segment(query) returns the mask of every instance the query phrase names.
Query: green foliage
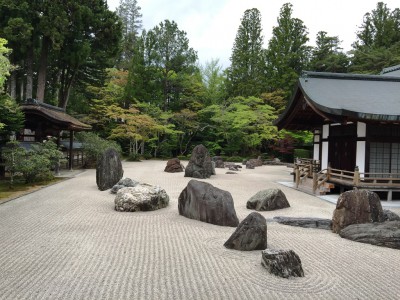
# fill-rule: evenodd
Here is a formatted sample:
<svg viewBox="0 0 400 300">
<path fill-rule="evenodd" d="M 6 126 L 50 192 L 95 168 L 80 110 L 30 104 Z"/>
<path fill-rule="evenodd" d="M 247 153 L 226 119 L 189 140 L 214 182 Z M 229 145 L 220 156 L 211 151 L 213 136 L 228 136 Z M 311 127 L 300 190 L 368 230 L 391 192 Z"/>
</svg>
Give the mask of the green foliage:
<svg viewBox="0 0 400 300">
<path fill-rule="evenodd" d="M 15 101 L 5 94 L 0 94 L 0 136 L 6 137 L 10 135 L 14 132 L 18 132 L 23 126 L 24 120 L 24 115 Z"/>
<path fill-rule="evenodd" d="M 204 67 L 201 70 L 202 78 L 205 88 L 204 104 L 206 105 L 217 104 L 221 103 L 226 97 L 226 77 L 222 71 L 222 67 L 218 65 L 219 61 L 218 59 L 212 59 L 211 61 L 206 63 Z"/>
<path fill-rule="evenodd" d="M 227 74 L 228 83 L 227 87 L 229 97 L 242 96 L 246 97 L 250 96 L 254 96 L 258 97 L 262 92 L 266 90 L 265 83 L 265 56 L 263 48 L 263 40 L 261 22 L 261 14 L 257 8 L 253 8 L 245 11 L 234 42 L 231 59 L 231 64 Z"/>
<path fill-rule="evenodd" d="M 95 133 L 91 132 L 80 132 L 75 135 L 77 140 L 82 143 L 83 150 L 86 156 L 86 160 L 85 165 L 90 167 L 94 165 L 97 160 L 98 156 L 102 154 L 105 150 L 109 148 L 113 148 L 121 154 L 122 152 L 121 147 L 117 143 L 113 141 L 109 141 L 101 138 Z"/>
<path fill-rule="evenodd" d="M 9 72 L 11 68 L 11 65 L 9 61 L 8 56 L 11 51 L 9 48 L 5 47 L 6 43 L 7 45 L 7 40 L 0 38 L 0 94 L 2 93 L 4 84 L 7 76 L 9 75 Z"/>
<path fill-rule="evenodd" d="M 309 158 L 313 157 L 311 155 L 311 151 L 306 149 L 294 149 L 294 157 L 297 158 Z"/>
<path fill-rule="evenodd" d="M 3 152 L 3 159 L 5 160 L 6 168 L 10 173 L 11 185 L 16 174 L 21 174 L 26 183 L 30 183 L 39 181 L 52 179 L 54 176 L 51 170 L 57 167 L 58 164 L 63 161 L 63 153 L 57 149 L 57 145 L 52 141 L 49 140 L 43 143 L 36 144 L 32 144 L 31 149 L 27 150 L 19 146 L 19 142 L 14 141 L 7 143 L 7 144 Z"/>
<path fill-rule="evenodd" d="M 273 35 L 269 42 L 267 52 L 267 62 L 268 84 L 271 90 L 282 89 L 287 93 L 287 98 L 289 97 L 298 78 L 301 72 L 307 64 L 311 48 L 305 44 L 309 41 L 307 28 L 300 19 L 292 18 L 292 6 L 289 2 L 282 6 L 277 22 L 279 24 L 273 28 Z"/>
<path fill-rule="evenodd" d="M 199 112 L 201 118 L 209 120 L 206 130 L 212 132 L 215 137 L 214 141 L 218 141 L 222 152 L 227 155 L 241 153 L 241 154 L 261 151 L 263 144 L 276 138 L 277 131 L 276 127 L 272 125 L 272 121 L 277 117 L 274 110 L 271 106 L 264 104 L 261 98 L 251 97 L 246 98 L 242 97 L 230 98 L 226 103 L 219 105 L 211 105 Z"/>
<path fill-rule="evenodd" d="M 132 162 L 140 161 L 141 155 L 137 153 L 130 153 L 127 158 L 126 160 Z"/>
<path fill-rule="evenodd" d="M 363 23 L 357 33 L 357 41 L 352 45 L 353 49 L 351 53 L 353 56 L 352 63 L 350 67 L 350 71 L 359 73 L 378 74 L 383 68 L 400 63 L 400 9 L 397 8 L 392 11 L 382 2 L 378 2 L 376 8 L 364 15 Z"/>
<path fill-rule="evenodd" d="M 346 54 L 341 51 L 339 38 L 337 36 L 333 37 L 327 36 L 327 32 L 321 31 L 317 33 L 316 43 L 316 47 L 313 49 L 310 64 L 310 69 L 314 71 L 325 72 L 333 72 L 346 73 L 349 63 L 349 59 Z"/>
</svg>

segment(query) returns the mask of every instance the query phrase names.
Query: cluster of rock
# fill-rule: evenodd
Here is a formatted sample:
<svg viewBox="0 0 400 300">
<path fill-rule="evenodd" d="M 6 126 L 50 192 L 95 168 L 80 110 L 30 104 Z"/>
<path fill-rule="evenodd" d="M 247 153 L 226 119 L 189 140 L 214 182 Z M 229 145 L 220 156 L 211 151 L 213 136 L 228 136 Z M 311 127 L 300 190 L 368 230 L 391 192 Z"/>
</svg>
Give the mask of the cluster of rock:
<svg viewBox="0 0 400 300">
<path fill-rule="evenodd" d="M 339 234 L 341 237 L 355 241 L 365 243 L 391 248 L 400 249 L 400 217 L 390 211 L 383 211 L 379 196 L 373 192 L 365 190 L 359 190 L 355 189 L 341 194 L 338 199 L 337 204 L 332 217 L 332 231 Z"/>
<path fill-rule="evenodd" d="M 270 250 L 268 255 L 262 255 L 262 265 L 266 267 L 273 274 L 286 278 L 290 276 L 304 276 L 299 258 L 293 251 L 277 250 L 267 249 L 267 226 L 266 219 L 259 212 L 252 212 L 239 224 L 234 205 L 233 199 L 230 193 L 215 187 L 208 183 L 191 179 L 179 196 L 178 201 L 178 206 L 179 214 L 188 218 L 217 225 L 236 227 L 236 229 L 224 244 L 226 248 L 243 251 L 264 250 Z M 267 199 L 268 205 L 260 205 L 260 209 L 274 207 L 274 209 L 281 208 L 281 205 L 273 203 L 278 197 L 273 197 L 273 199 Z M 264 193 L 268 195 L 283 194 L 280 190 L 273 193 Z M 259 199 L 263 201 L 266 199 Z M 289 253 L 289 255 L 284 254 Z"/>
<path fill-rule="evenodd" d="M 337 202 L 332 219 L 306 218 L 274 217 L 274 220 L 281 224 L 309 228 L 316 228 L 330 230 L 344 238 L 355 241 L 365 243 L 391 248 L 400 249 L 400 216 L 389 210 L 383 210 L 379 196 L 372 191 L 355 189 L 355 190 L 345 192 L 340 195 Z"/>
</svg>

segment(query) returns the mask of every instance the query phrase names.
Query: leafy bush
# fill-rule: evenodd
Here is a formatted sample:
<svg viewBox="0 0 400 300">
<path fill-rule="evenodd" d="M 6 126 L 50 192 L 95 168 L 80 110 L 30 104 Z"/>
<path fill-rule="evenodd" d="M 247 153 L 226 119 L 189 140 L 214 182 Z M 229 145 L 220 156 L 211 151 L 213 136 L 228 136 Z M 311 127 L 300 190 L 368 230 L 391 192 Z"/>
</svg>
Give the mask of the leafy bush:
<svg viewBox="0 0 400 300">
<path fill-rule="evenodd" d="M 43 143 L 33 144 L 32 143 L 30 151 L 20 147 L 19 142 L 13 141 L 8 143 L 3 152 L 3 156 L 6 166 L 11 178 L 10 183 L 12 186 L 14 175 L 21 174 L 26 183 L 30 183 L 45 180 L 49 180 L 55 178 L 51 170 L 57 167 L 57 166 L 63 159 L 63 153 L 57 149 L 57 145 L 52 141 L 50 140 Z"/>
<path fill-rule="evenodd" d="M 136 161 L 140 161 L 140 154 L 134 153 L 130 153 L 126 160 L 131 162 Z"/>
<path fill-rule="evenodd" d="M 294 157 L 297 158 L 295 157 L 302 158 L 311 158 L 311 151 L 306 149 L 294 149 Z"/>
<path fill-rule="evenodd" d="M 76 135 L 77 140 L 82 143 L 83 151 L 85 155 L 85 167 L 91 167 L 95 166 L 98 156 L 102 154 L 106 149 L 111 148 L 115 149 L 120 155 L 122 152 L 121 147 L 116 142 L 103 139 L 96 134 L 92 132 L 81 132 Z"/>
</svg>

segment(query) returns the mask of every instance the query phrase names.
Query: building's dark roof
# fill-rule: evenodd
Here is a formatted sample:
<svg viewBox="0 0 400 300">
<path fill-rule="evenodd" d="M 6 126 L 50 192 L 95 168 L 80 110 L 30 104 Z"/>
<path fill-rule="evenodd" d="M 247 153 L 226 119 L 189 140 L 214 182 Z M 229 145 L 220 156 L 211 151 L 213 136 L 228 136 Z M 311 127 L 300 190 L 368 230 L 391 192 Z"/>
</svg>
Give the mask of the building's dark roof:
<svg viewBox="0 0 400 300">
<path fill-rule="evenodd" d="M 275 123 L 279 128 L 296 129 L 306 129 L 317 124 L 312 124 L 309 122 L 314 120 L 314 123 L 328 122 L 359 121 L 369 122 L 373 121 L 384 122 L 396 122 L 400 121 L 400 77 L 375 75 L 345 74 L 338 73 L 310 72 L 304 72 L 299 79 L 297 89 L 295 94 L 285 111 Z M 295 114 L 307 114 L 307 120 L 302 120 L 300 116 L 295 116 Z M 289 126 L 294 119 L 296 119 L 296 126 Z M 298 102 L 299 102 L 303 102 L 301 109 Z M 311 112 L 314 117 L 311 117 Z"/>
<path fill-rule="evenodd" d="M 380 75 L 385 76 L 393 76 L 400 77 L 400 65 L 396 65 L 391 67 L 385 68 L 381 71 Z"/>
<path fill-rule="evenodd" d="M 43 103 L 34 101 L 29 101 L 31 102 L 21 105 L 21 110 L 26 114 L 32 114 L 39 115 L 49 120 L 62 126 L 66 130 L 80 131 L 85 130 L 90 130 L 91 126 L 83 123 L 71 116 L 65 113 L 63 109 L 58 107 Z"/>
</svg>

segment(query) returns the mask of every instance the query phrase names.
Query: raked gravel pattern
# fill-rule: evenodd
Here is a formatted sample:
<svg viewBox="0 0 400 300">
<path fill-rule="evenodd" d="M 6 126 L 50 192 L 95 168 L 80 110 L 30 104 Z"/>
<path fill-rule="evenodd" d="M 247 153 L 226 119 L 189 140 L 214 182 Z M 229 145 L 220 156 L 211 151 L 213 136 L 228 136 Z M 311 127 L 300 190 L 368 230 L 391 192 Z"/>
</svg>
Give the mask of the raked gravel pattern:
<svg viewBox="0 0 400 300">
<path fill-rule="evenodd" d="M 292 249 L 300 256 L 305 274 L 304 278 L 283 279 L 268 273 L 261 265 L 261 251 L 241 252 L 224 248 L 223 245 L 236 228 L 218 226 L 184 218 L 178 214 L 177 203 L 178 196 L 191 178 L 185 178 L 183 173 L 163 173 L 166 161 L 123 162 L 124 176 L 140 182 L 159 185 L 170 195 L 170 205 L 166 208 L 151 212 L 118 212 L 114 210 L 114 195 L 96 188 L 95 170 L 88 170 L 73 178 L 0 205 L 0 299 L 207 299 L 400 299 L 400 251 L 345 240 L 326 230 L 291 227 L 272 222 L 268 222 L 268 247 L 276 249 Z M 268 188 L 281 188 L 292 207 L 286 209 L 261 213 L 269 220 L 276 216 L 331 218 L 335 206 L 318 198 L 281 185 L 277 181 L 290 181 L 290 169 L 283 166 L 262 166 L 252 170 L 243 169 L 235 175 L 225 174 L 225 169 L 216 169 L 217 175 L 205 180 L 217 187 L 231 192 L 240 222 L 252 211 L 246 209 L 246 201 L 260 190 Z M 393 209 L 395 213 L 400 213 L 400 209 Z"/>
</svg>

